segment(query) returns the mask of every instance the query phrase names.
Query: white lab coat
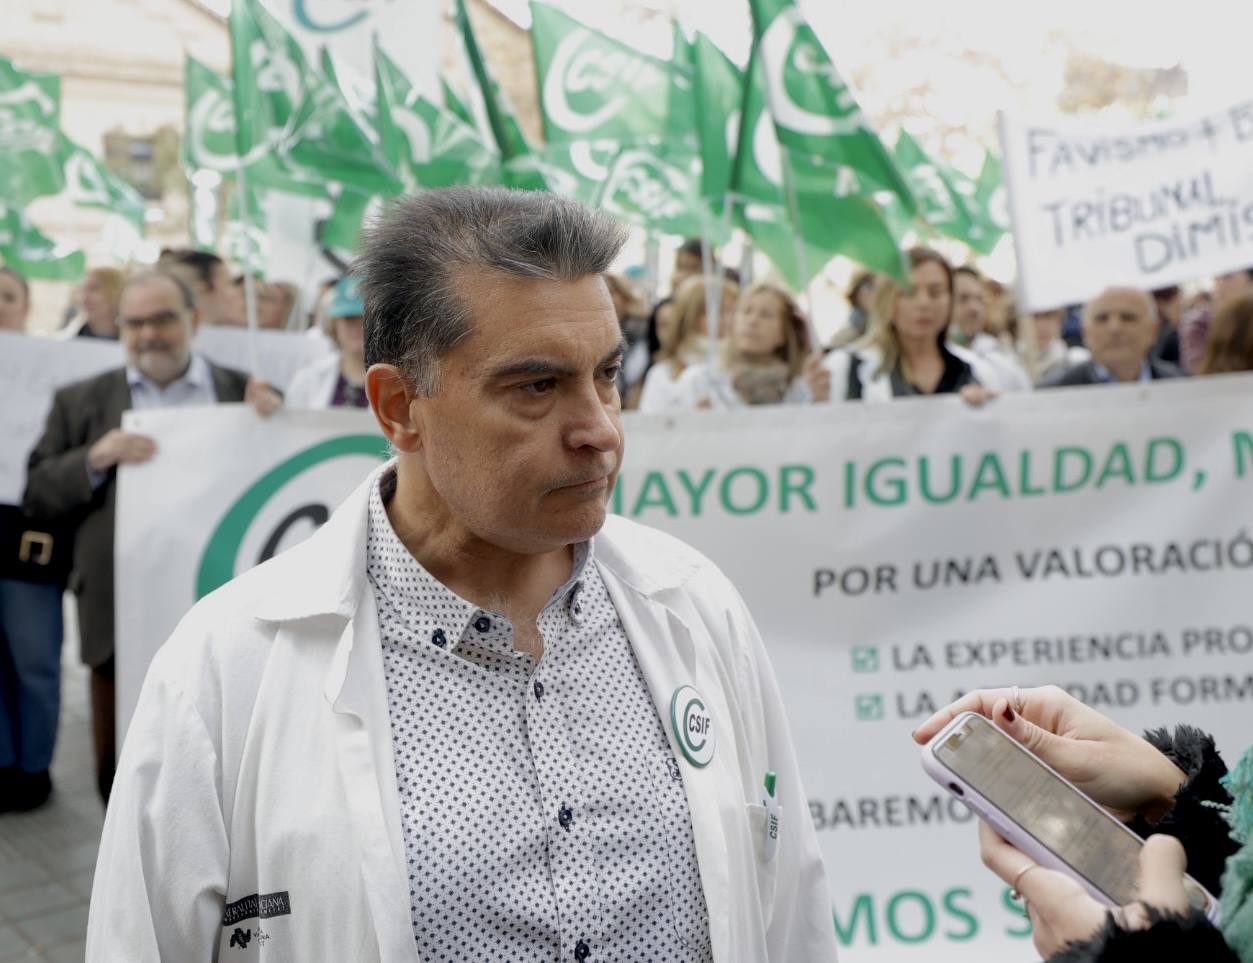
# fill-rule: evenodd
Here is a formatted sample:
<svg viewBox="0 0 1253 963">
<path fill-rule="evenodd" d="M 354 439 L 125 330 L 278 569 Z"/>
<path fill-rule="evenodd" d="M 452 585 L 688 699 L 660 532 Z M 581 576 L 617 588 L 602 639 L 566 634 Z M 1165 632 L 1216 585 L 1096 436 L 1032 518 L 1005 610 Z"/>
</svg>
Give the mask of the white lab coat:
<svg viewBox="0 0 1253 963">
<path fill-rule="evenodd" d="M 284 397 L 285 406 L 291 409 L 328 409 L 331 405 L 340 372 L 340 356 L 337 349 L 331 355 L 321 358 L 298 370 L 293 377 Z"/>
<path fill-rule="evenodd" d="M 846 403 L 852 355 L 858 356 L 862 360 L 857 373 L 862 383 L 862 400 L 866 402 L 889 402 L 895 400 L 892 389 L 890 372 L 879 370 L 882 356 L 876 348 L 868 346 L 860 348 L 844 348 L 829 352 L 822 360 L 821 365 L 830 375 L 830 396 L 827 403 L 834 404 Z M 999 371 L 983 358 L 964 348 L 949 344 L 948 348 L 955 356 L 969 365 L 975 377 L 981 385 L 1002 390 L 1002 377 Z"/>
<path fill-rule="evenodd" d="M 417 963 L 376 608 L 364 567 L 370 481 L 362 485 L 311 539 L 232 581 L 196 605 L 153 660 L 121 753 L 98 858 L 88 928 L 87 961 L 377 961 Z M 595 557 L 683 771 L 716 963 L 816 963 L 835 960 L 836 944 L 826 879 L 778 690 L 760 637 L 737 591 L 713 564 L 675 538 L 613 516 L 597 538 Z M 703 694 L 717 731 L 713 760 L 701 770 L 686 763 L 670 723 L 671 696 L 685 684 Z M 257 917 L 223 926 L 223 907 L 249 896 L 286 892 L 290 913 L 259 920 L 267 939 L 259 939 Z M 777 772 L 782 821 L 775 859 L 765 859 L 762 783 L 766 770 Z M 229 946 L 236 928 L 254 933 L 244 949 Z M 454 768 L 431 778 L 456 779 Z"/>
</svg>

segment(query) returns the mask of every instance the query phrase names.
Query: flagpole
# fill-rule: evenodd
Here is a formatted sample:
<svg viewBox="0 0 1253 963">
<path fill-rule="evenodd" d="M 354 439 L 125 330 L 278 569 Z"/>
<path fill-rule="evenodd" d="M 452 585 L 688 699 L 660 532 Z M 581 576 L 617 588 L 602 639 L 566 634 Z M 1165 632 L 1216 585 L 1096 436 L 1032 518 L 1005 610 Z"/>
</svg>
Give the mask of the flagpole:
<svg viewBox="0 0 1253 963">
<path fill-rule="evenodd" d="M 248 334 L 248 356 L 251 376 L 262 378 L 257 333 L 258 329 L 256 305 L 256 295 L 252 261 L 251 227 L 245 169 L 242 156 L 237 153 L 236 160 L 237 188 L 240 193 L 240 210 L 243 235 L 243 246 L 245 305 Z"/>
<path fill-rule="evenodd" d="M 705 291 L 705 313 L 707 325 L 707 362 L 711 372 L 716 364 L 717 348 L 721 303 L 721 271 L 715 271 L 709 238 L 708 221 L 707 216 L 702 216 L 701 257 Z M 706 214 L 702 206 L 702 215 Z"/>
<path fill-rule="evenodd" d="M 804 290 L 800 292 L 810 344 L 810 352 L 818 352 L 820 348 L 813 316 L 813 303 L 810 290 L 811 284 L 806 253 L 799 220 L 799 207 L 789 151 L 780 150 L 785 187 L 794 234 L 798 265 L 804 281 Z"/>
</svg>

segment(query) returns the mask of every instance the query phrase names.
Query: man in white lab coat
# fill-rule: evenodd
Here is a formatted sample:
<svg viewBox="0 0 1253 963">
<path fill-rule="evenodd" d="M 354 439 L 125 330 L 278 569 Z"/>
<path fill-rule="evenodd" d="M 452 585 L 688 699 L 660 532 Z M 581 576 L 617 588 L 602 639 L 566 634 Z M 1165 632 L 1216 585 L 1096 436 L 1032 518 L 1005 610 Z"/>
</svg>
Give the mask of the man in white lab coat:
<svg viewBox="0 0 1253 963">
<path fill-rule="evenodd" d="M 617 961 L 741 963 L 835 960 L 830 897 L 779 693 L 760 637 L 736 590 L 708 560 L 675 539 L 605 513 L 624 451 L 616 382 L 623 346 L 603 274 L 623 244 L 623 230 L 606 216 L 550 195 L 455 187 L 402 200 L 375 227 L 357 268 L 364 295 L 369 402 L 398 457 L 368 479 L 312 538 L 203 599 L 152 662 L 121 756 L 92 890 L 88 960 Z"/>
</svg>

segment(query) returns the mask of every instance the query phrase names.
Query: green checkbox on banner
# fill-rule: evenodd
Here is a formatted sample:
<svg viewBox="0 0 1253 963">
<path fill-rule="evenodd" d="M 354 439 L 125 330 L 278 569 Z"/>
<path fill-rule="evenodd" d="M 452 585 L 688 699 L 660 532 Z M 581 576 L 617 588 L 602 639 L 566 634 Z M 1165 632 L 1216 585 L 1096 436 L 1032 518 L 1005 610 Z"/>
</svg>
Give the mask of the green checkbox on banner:
<svg viewBox="0 0 1253 963">
<path fill-rule="evenodd" d="M 880 671 L 879 649 L 872 646 L 855 646 L 852 650 L 852 670 L 857 673 L 867 673 Z"/>
<path fill-rule="evenodd" d="M 855 717 L 860 721 L 871 721 L 882 720 L 885 714 L 884 699 L 882 694 L 875 693 L 857 694 L 854 698 Z"/>
</svg>

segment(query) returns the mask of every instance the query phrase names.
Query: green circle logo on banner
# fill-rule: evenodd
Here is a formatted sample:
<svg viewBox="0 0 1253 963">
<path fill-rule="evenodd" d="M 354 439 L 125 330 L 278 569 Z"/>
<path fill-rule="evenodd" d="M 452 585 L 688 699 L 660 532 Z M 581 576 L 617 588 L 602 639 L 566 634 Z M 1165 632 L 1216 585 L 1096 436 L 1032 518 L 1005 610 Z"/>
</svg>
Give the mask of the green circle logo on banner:
<svg viewBox="0 0 1253 963">
<path fill-rule="evenodd" d="M 716 742 L 716 735 L 712 720 L 703 698 L 697 690 L 688 684 L 675 689 L 670 708 L 672 725 L 677 742 L 683 755 L 695 768 L 705 768 L 713 758 Z"/>
<path fill-rule="evenodd" d="M 296 453 L 272 469 L 251 485 L 231 506 L 218 524 L 205 547 L 197 571 L 195 591 L 198 600 L 234 577 L 239 552 L 249 528 L 270 499 L 292 480 L 304 472 L 326 461 L 345 456 L 373 456 L 382 461 L 388 457 L 386 442 L 379 435 L 359 434 L 329 439 Z"/>
</svg>

